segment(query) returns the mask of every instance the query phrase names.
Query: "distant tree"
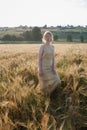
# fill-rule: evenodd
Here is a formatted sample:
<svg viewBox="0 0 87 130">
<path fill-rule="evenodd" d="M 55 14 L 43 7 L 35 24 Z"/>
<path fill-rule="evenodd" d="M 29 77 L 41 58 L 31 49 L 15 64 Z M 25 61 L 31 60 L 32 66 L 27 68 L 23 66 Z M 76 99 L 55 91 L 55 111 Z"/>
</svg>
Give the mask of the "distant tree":
<svg viewBox="0 0 87 130">
<path fill-rule="evenodd" d="M 11 35 L 11 39 L 9 40 L 14 41 L 18 40 L 16 39 L 18 38 L 14 35 Z"/>
<path fill-rule="evenodd" d="M 5 41 L 10 41 L 11 39 L 11 35 L 7 34 L 3 36 L 2 40 Z"/>
<path fill-rule="evenodd" d="M 44 25 L 43 28 L 47 29 L 47 25 Z"/>
<path fill-rule="evenodd" d="M 23 41 L 24 40 L 23 36 L 19 35 L 17 38 L 17 41 Z"/>
<path fill-rule="evenodd" d="M 54 34 L 54 41 L 57 41 L 58 39 L 58 35 L 56 34 Z"/>
<path fill-rule="evenodd" d="M 80 41 L 83 43 L 84 42 L 84 38 L 81 34 L 80 39 Z"/>
<path fill-rule="evenodd" d="M 60 30 L 62 26 L 61 25 L 57 25 L 59 26 L 56 26 L 56 28 L 60 28 Z"/>
<path fill-rule="evenodd" d="M 41 29 L 38 27 L 34 27 L 32 30 L 32 39 L 35 41 L 41 41 L 42 36 Z"/>
<path fill-rule="evenodd" d="M 6 36 L 5 34 L 1 40 L 6 41 L 22 41 L 24 39 L 22 37 L 18 37 L 14 35 L 6 34 Z"/>
<path fill-rule="evenodd" d="M 68 34 L 70 35 L 67 35 L 67 40 L 68 42 L 72 42 L 72 35 Z"/>
<path fill-rule="evenodd" d="M 28 41 L 32 40 L 32 32 L 30 31 L 25 31 L 22 35 L 24 39 L 24 40 Z"/>
</svg>

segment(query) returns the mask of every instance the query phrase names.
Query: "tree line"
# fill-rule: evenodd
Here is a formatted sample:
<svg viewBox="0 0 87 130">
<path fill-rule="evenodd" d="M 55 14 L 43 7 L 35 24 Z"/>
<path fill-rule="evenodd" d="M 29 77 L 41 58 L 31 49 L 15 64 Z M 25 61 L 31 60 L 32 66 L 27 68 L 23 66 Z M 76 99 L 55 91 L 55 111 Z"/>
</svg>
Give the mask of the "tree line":
<svg viewBox="0 0 87 130">
<path fill-rule="evenodd" d="M 3 36 L 4 37 L 0 40 L 7 41 L 41 41 L 42 37 L 41 29 L 39 27 L 35 27 L 30 31 L 28 31 L 28 30 L 20 34 L 19 36 L 7 34 Z"/>
<path fill-rule="evenodd" d="M 9 34 L 4 35 L 1 40 L 4 41 L 41 41 L 42 39 L 42 33 L 40 28 L 38 27 L 34 27 L 33 29 L 29 31 L 29 30 L 26 31 L 22 33 L 18 36 Z M 76 32 L 59 32 L 61 33 L 57 32 L 53 32 L 54 40 L 54 41 L 58 41 L 60 39 L 66 39 L 67 42 L 73 42 L 74 39 L 79 39 L 80 42 L 85 42 L 85 39 L 87 39 L 87 32 L 85 33 L 81 33 L 83 34 Z"/>
</svg>

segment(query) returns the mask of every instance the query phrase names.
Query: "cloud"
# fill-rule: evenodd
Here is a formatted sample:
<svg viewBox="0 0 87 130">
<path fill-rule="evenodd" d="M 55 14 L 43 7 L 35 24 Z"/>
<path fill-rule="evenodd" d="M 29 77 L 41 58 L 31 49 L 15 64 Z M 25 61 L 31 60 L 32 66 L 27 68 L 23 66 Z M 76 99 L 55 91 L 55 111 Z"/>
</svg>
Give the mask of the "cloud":
<svg viewBox="0 0 87 130">
<path fill-rule="evenodd" d="M 83 6 L 86 7 L 87 7 L 87 0 L 80 0 Z"/>
<path fill-rule="evenodd" d="M 82 7 L 87 7 L 87 0 L 70 0 L 79 6 Z"/>
</svg>

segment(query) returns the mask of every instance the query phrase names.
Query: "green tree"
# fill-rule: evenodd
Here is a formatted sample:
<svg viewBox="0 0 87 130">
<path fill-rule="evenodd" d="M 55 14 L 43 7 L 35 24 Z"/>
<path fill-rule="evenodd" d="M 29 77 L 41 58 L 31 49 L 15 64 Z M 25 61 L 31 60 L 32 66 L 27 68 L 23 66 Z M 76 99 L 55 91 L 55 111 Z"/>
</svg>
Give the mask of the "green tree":
<svg viewBox="0 0 87 130">
<path fill-rule="evenodd" d="M 27 41 L 28 39 L 28 41 L 32 40 L 32 32 L 30 31 L 25 31 L 22 35 L 25 41 L 26 40 Z"/>
<path fill-rule="evenodd" d="M 3 36 L 2 40 L 5 41 L 10 41 L 11 39 L 11 35 L 7 34 Z"/>
<path fill-rule="evenodd" d="M 72 42 L 72 35 L 68 34 L 70 35 L 67 35 L 67 40 L 68 42 Z"/>
<path fill-rule="evenodd" d="M 32 30 L 32 39 L 35 41 L 41 41 L 42 36 L 41 31 L 39 27 L 34 27 Z"/>
<path fill-rule="evenodd" d="M 9 40 L 13 41 L 17 41 L 17 37 L 15 35 L 11 35 L 11 39 Z"/>
<path fill-rule="evenodd" d="M 3 36 L 2 40 L 5 41 L 16 41 L 17 39 L 18 38 L 14 35 L 11 35 L 7 34 Z"/>
<path fill-rule="evenodd" d="M 84 42 L 84 38 L 81 34 L 80 39 L 80 41 L 83 43 Z"/>
<path fill-rule="evenodd" d="M 54 41 L 57 41 L 58 39 L 58 35 L 56 33 L 54 36 Z"/>
</svg>

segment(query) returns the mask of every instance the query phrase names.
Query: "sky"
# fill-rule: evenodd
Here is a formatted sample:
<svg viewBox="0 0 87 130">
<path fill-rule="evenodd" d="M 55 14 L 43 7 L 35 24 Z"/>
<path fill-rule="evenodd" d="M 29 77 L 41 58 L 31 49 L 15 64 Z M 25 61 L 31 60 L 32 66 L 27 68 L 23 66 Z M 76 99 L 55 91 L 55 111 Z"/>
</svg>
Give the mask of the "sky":
<svg viewBox="0 0 87 130">
<path fill-rule="evenodd" d="M 22 25 L 25 26 L 25 25 L 30 26 L 45 26 L 43 25 L 52 26 L 57 26 L 59 25 L 64 26 L 69 25 L 78 26 L 78 25 L 82 26 L 86 26 L 87 24 L 87 0 L 0 0 L 0 27 L 14 27 Z"/>
</svg>

